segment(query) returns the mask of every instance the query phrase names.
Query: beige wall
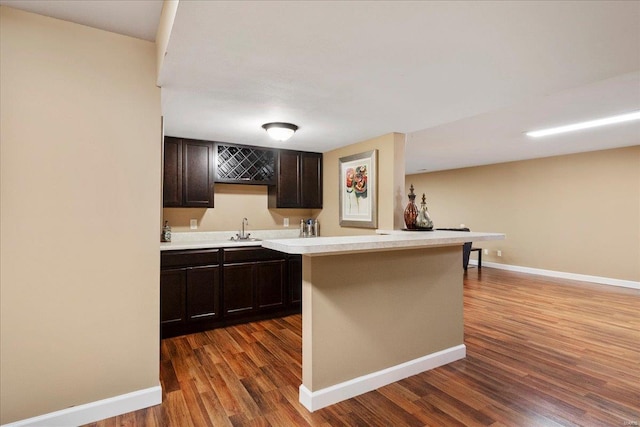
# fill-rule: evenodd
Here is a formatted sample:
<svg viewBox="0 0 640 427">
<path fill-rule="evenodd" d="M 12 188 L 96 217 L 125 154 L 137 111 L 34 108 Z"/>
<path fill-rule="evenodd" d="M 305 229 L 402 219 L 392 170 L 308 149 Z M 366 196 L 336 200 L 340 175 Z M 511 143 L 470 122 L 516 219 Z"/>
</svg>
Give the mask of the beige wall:
<svg viewBox="0 0 640 427">
<path fill-rule="evenodd" d="M 557 271 L 635 281 L 640 281 L 640 146 L 632 147 L 423 174 L 406 176 L 406 189 L 412 182 L 418 194 L 426 193 L 428 207 L 436 227 L 458 226 L 462 222 L 473 230 L 503 232 L 507 234 L 507 240 L 498 242 L 483 242 L 482 247 L 491 248 L 491 254 L 482 258 L 487 261 Z M 502 250 L 502 258 L 495 256 L 498 249 Z"/>
<path fill-rule="evenodd" d="M 328 236 L 369 234 L 375 233 L 375 229 L 344 227 L 339 226 L 339 158 L 376 149 L 378 150 L 378 228 L 383 229 L 402 228 L 399 222 L 404 189 L 404 158 L 405 134 L 392 133 L 369 140 L 357 143 L 328 152 L 323 154 L 323 209 L 318 218 L 321 224 L 323 235 Z"/>
<path fill-rule="evenodd" d="M 214 208 L 163 208 L 163 219 L 169 221 L 173 232 L 204 231 L 231 231 L 238 230 L 241 226 L 242 217 L 248 218 L 249 224 L 248 230 L 285 229 L 283 222 L 284 218 L 289 218 L 290 228 L 299 228 L 300 219 L 316 218 L 317 214 L 314 210 L 306 209 L 268 209 L 268 188 L 264 185 L 215 184 Z M 198 230 L 190 230 L 190 219 L 196 219 L 198 223 Z"/>
<path fill-rule="evenodd" d="M 155 47 L 152 43 L 11 9 L 0 6 L 0 140 L 1 181 L 0 186 L 0 305 L 0 423 L 6 423 L 159 385 L 159 289 L 158 225 L 160 220 L 160 93 L 155 84 Z"/>
<path fill-rule="evenodd" d="M 460 266 L 461 246 L 449 247 L 303 257 L 303 383 L 311 392 L 463 344 L 463 313 L 462 270 Z"/>
</svg>

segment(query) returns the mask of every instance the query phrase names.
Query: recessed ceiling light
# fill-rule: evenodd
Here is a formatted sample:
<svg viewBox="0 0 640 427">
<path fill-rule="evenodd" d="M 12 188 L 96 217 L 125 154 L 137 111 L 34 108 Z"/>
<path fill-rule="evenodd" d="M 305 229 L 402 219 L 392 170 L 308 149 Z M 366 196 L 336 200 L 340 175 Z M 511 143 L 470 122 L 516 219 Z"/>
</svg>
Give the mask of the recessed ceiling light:
<svg viewBox="0 0 640 427">
<path fill-rule="evenodd" d="M 285 141 L 292 137 L 295 132 L 298 128 L 298 126 L 290 123 L 276 122 L 268 123 L 261 125 L 266 131 L 272 139 L 279 141 Z"/>
<path fill-rule="evenodd" d="M 526 136 L 536 137 L 540 137 L 557 134 L 573 131 L 592 128 L 602 126 L 636 120 L 640 120 L 640 110 L 630 113 L 593 120 L 557 127 L 534 131 L 526 132 Z"/>
</svg>

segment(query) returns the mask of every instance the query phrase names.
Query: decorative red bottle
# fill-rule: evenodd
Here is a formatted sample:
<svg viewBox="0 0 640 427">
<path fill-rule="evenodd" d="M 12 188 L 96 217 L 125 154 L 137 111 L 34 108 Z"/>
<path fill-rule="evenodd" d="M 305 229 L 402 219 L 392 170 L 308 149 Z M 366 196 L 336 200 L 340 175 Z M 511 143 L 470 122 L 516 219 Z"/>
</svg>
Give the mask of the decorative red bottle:
<svg viewBox="0 0 640 427">
<path fill-rule="evenodd" d="M 404 213 L 404 219 L 407 229 L 411 230 L 416 229 L 416 221 L 419 212 L 417 207 L 415 203 L 415 199 L 416 195 L 414 193 L 414 188 L 412 183 L 410 187 L 410 192 L 408 196 L 410 201 L 406 207 Z"/>
</svg>

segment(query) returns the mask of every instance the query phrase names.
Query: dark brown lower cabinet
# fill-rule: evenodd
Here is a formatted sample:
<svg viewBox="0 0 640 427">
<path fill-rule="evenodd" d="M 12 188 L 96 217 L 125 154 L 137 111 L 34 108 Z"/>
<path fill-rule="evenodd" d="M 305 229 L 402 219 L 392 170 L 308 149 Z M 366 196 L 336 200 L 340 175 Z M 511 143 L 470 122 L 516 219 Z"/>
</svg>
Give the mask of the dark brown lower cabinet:
<svg viewBox="0 0 640 427">
<path fill-rule="evenodd" d="M 163 338 L 215 328 L 232 324 L 291 314 L 300 311 L 301 291 L 301 257 L 287 255 L 279 252 L 257 247 L 230 248 L 174 251 L 161 252 L 160 296 L 161 300 L 161 334 Z"/>
<path fill-rule="evenodd" d="M 285 268 L 287 264 L 285 260 L 275 260 L 256 263 L 256 272 L 257 310 L 280 308 L 285 306 L 285 281 L 286 275 Z"/>
<path fill-rule="evenodd" d="M 219 289 L 220 275 L 218 266 L 200 266 L 188 268 L 186 272 L 187 277 L 186 282 L 186 312 L 188 321 L 196 321 L 213 319 L 219 316 Z"/>
<path fill-rule="evenodd" d="M 161 325 L 163 328 L 167 325 L 174 324 L 183 324 L 186 319 L 185 293 L 186 289 L 186 269 L 168 269 L 161 271 L 160 282 L 160 294 L 161 306 L 160 310 L 161 318 Z"/>
<path fill-rule="evenodd" d="M 224 281 L 224 303 L 224 312 L 225 316 L 243 315 L 255 311 L 255 295 L 254 272 L 254 263 L 242 263 L 238 264 L 226 265 L 223 267 Z"/>
<path fill-rule="evenodd" d="M 243 315 L 249 313 L 258 313 L 268 310 L 285 307 L 285 296 L 287 277 L 286 265 L 287 265 L 286 255 L 264 249 L 233 249 L 230 255 L 225 254 L 225 259 L 244 259 L 249 262 L 225 264 L 223 273 L 224 281 L 224 315 L 229 316 Z"/>
<path fill-rule="evenodd" d="M 174 336 L 194 330 L 201 330 L 210 328 L 215 320 L 220 317 L 219 291 L 220 287 L 220 268 L 216 266 L 193 266 L 193 267 L 162 269 L 160 277 L 160 293 L 161 307 L 160 312 L 162 336 Z"/>
</svg>

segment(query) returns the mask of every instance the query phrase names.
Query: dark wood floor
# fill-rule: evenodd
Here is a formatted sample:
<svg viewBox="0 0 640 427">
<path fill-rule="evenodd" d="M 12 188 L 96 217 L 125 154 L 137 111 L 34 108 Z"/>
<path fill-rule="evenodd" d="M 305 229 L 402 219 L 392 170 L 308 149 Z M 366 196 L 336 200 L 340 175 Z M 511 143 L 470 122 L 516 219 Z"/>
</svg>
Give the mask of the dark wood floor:
<svg viewBox="0 0 640 427">
<path fill-rule="evenodd" d="M 611 426 L 640 425 L 640 291 L 543 277 L 484 268 L 470 270 L 465 275 L 464 303 L 466 359 L 420 374 L 327 408 L 311 413 L 298 403 L 298 387 L 301 382 L 301 319 L 299 315 L 210 331 L 161 341 L 161 375 L 164 404 L 91 424 L 96 427 L 115 426 L 412 426 Z"/>
</svg>

